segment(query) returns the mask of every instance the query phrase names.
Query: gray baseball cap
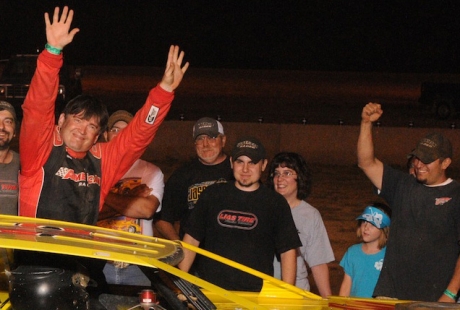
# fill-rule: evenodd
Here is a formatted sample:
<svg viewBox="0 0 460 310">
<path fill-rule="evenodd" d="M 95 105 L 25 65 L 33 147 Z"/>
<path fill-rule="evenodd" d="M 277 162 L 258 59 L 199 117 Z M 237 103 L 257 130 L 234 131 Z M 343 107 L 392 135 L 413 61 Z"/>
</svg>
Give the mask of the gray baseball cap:
<svg viewBox="0 0 460 310">
<path fill-rule="evenodd" d="M 222 124 L 218 121 L 212 118 L 208 117 L 204 117 L 200 119 L 194 124 L 193 131 L 193 135 L 194 141 L 198 136 L 202 135 L 206 135 L 212 138 L 216 137 L 220 134 L 224 135 L 224 130 Z"/>
</svg>

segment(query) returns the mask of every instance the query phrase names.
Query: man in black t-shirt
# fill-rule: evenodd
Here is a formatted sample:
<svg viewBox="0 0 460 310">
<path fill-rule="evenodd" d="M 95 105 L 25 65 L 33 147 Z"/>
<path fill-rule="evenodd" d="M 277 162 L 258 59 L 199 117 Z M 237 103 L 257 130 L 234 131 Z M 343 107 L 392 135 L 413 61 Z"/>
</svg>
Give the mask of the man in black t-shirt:
<svg viewBox="0 0 460 310">
<path fill-rule="evenodd" d="M 458 242 L 460 234 L 460 183 L 446 176 L 446 170 L 451 164 L 453 155 L 451 142 L 439 133 L 429 133 L 419 141 L 409 156 L 413 156 L 413 175 L 393 168 L 384 164 L 374 156 L 374 148 L 372 134 L 372 123 L 378 120 L 383 112 L 379 103 L 368 103 L 363 109 L 357 148 L 358 164 L 376 188 L 380 196 L 384 198 L 392 210 L 391 232 L 389 236 L 384 263 L 373 295 L 409 300 L 449 302 L 455 302 L 460 288 L 460 262 L 459 255 L 460 247 Z"/>
<path fill-rule="evenodd" d="M 185 164 L 174 172 L 165 184 L 164 196 L 162 202 L 162 210 L 160 213 L 160 219 L 155 222 L 155 227 L 162 236 L 171 240 L 180 240 L 183 236 L 183 227 L 190 213 L 194 208 L 201 193 L 211 184 L 225 182 L 232 179 L 232 172 L 228 157 L 223 151 L 226 142 L 226 138 L 222 124 L 218 121 L 208 117 L 200 118 L 194 125 L 193 130 L 193 136 L 197 157 L 191 161 Z M 175 222 L 180 222 L 179 233 L 175 227 Z"/>
<path fill-rule="evenodd" d="M 235 181 L 209 186 L 201 196 L 184 229 L 186 233 L 183 241 L 240 263 L 269 275 L 273 275 L 273 259 L 275 254 L 279 254 L 281 259 L 282 280 L 294 286 L 296 275 L 296 249 L 302 245 L 297 232 L 288 203 L 284 197 L 261 184 L 259 179 L 267 164 L 266 154 L 263 146 L 255 137 L 239 139 L 232 150 L 231 157 L 232 168 Z M 229 290 L 258 291 L 262 290 L 262 280 L 254 276 L 205 257 L 201 257 L 197 262 L 197 272 L 200 277 L 212 283 Z M 184 259 L 179 265 L 180 270 L 189 271 L 195 259 L 196 253 L 184 248 Z"/>
</svg>

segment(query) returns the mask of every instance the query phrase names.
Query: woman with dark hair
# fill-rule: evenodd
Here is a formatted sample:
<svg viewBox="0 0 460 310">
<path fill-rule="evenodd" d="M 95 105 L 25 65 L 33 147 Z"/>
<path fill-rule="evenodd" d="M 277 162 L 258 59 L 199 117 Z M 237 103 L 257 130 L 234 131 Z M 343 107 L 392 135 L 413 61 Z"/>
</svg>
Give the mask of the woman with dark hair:
<svg viewBox="0 0 460 310">
<path fill-rule="evenodd" d="M 269 169 L 269 177 L 267 181 L 267 185 L 279 193 L 284 196 L 291 208 L 292 215 L 302 243 L 302 247 L 298 248 L 297 255 L 297 263 L 296 286 L 306 290 L 310 290 L 308 279 L 307 263 L 311 269 L 317 287 L 321 296 L 324 297 L 331 295 L 331 290 L 330 285 L 328 263 L 335 259 L 326 230 L 319 211 L 304 200 L 310 195 L 311 189 L 311 173 L 306 162 L 302 156 L 296 153 L 288 152 L 283 152 L 276 155 L 270 164 Z M 275 276 L 279 277 L 280 265 L 278 260 L 275 257 Z"/>
</svg>

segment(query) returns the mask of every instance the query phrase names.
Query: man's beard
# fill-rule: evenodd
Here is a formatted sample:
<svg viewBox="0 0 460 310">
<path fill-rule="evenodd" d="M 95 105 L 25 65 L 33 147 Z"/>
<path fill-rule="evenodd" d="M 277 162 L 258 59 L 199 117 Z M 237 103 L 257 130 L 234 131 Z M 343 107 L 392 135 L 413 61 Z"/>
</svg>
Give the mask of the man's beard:
<svg viewBox="0 0 460 310">
<path fill-rule="evenodd" d="M 426 185 L 427 183 L 427 179 L 419 179 L 417 176 L 416 178 L 417 182 L 421 184 Z"/>
<path fill-rule="evenodd" d="M 260 181 L 247 183 L 242 183 L 241 181 L 237 180 L 237 182 L 241 187 L 245 187 L 248 188 L 254 185 L 254 184 L 258 184 L 259 182 Z"/>
<path fill-rule="evenodd" d="M 9 132 L 3 129 L 1 129 L 0 132 L 1 133 L 5 134 L 5 140 L 1 139 L 0 140 L 0 150 L 7 150 L 9 147 L 12 139 Z"/>
<path fill-rule="evenodd" d="M 10 144 L 11 141 L 1 141 L 0 139 L 0 150 L 7 150 L 9 148 Z"/>
</svg>

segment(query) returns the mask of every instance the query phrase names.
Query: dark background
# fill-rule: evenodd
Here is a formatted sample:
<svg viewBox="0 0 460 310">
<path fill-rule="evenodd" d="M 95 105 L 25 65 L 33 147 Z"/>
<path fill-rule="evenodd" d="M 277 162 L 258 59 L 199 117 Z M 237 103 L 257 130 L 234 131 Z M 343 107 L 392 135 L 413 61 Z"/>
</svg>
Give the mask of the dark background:
<svg viewBox="0 0 460 310">
<path fill-rule="evenodd" d="M 388 1 L 368 0 L 364 1 L 316 0 L 279 1 L 269 0 L 220 0 L 214 1 L 192 0 L 70 0 L 66 1 L 34 0 L 0 0 L 0 58 L 5 58 L 14 53 L 34 52 L 37 48 L 42 49 L 46 41 L 43 14 L 46 10 L 52 14 L 54 6 L 68 5 L 76 11 L 73 26 L 81 29 L 72 44 L 66 47 L 65 54 L 68 62 L 81 65 L 148 66 L 163 66 L 169 44 L 179 44 L 186 52 L 186 58 L 195 67 L 343 71 L 422 72 L 457 73 L 459 66 L 460 3 L 456 1 Z"/>
</svg>

